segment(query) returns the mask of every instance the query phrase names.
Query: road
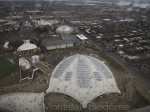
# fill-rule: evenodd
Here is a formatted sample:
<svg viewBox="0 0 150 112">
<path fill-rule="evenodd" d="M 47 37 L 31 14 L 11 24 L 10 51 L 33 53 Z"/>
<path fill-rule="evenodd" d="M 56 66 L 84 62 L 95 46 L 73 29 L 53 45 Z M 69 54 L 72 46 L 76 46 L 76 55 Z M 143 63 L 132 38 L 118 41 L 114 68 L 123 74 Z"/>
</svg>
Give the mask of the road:
<svg viewBox="0 0 150 112">
<path fill-rule="evenodd" d="M 88 42 L 95 46 L 96 47 L 102 52 L 104 53 L 115 61 L 123 67 L 128 70 L 133 74 L 135 75 L 143 81 L 149 86 L 150 86 L 150 81 L 145 75 L 145 74 L 140 71 L 136 65 L 133 66 L 133 65 L 126 61 L 121 57 L 117 54 L 113 52 L 109 52 L 102 44 L 98 43 L 90 38 L 89 35 L 88 35 L 81 31 L 86 37 L 87 35 L 88 41 Z"/>
<path fill-rule="evenodd" d="M 126 61 L 121 57 L 117 54 L 115 53 L 110 52 L 106 49 L 107 48 L 102 45 L 103 44 L 98 43 L 94 40 L 87 34 L 84 32 L 80 30 L 78 31 L 80 32 L 86 36 L 88 38 L 88 42 L 95 46 L 97 48 L 102 52 L 104 53 L 115 61 L 123 67 L 128 70 L 133 74 L 139 78 L 143 81 L 144 81 L 146 85 L 150 86 L 150 79 L 147 78 L 144 73 L 143 73 L 139 70 L 137 66 L 134 66 L 130 63 L 129 63 Z M 72 25 L 72 24 L 66 21 L 65 22 L 66 24 L 71 25 Z"/>
</svg>

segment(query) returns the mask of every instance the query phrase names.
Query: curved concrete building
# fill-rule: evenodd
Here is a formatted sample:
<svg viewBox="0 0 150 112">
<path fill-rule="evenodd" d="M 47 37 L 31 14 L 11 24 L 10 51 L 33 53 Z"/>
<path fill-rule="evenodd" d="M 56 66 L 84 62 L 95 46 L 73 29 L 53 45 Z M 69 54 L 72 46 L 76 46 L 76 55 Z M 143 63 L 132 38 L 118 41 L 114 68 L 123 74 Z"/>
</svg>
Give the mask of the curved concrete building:
<svg viewBox="0 0 150 112">
<path fill-rule="evenodd" d="M 17 50 L 17 52 L 23 55 L 29 55 L 34 53 L 38 51 L 40 49 L 34 44 L 30 43 L 30 40 L 24 40 L 24 44 L 21 45 Z"/>
<path fill-rule="evenodd" d="M 49 87 L 46 92 L 48 93 L 52 93 L 55 92 L 65 94 L 70 96 L 80 102 L 84 108 L 86 108 L 89 102 L 90 102 L 97 97 L 104 94 L 115 93 L 120 93 L 120 91 L 117 86 L 115 79 L 112 73 L 108 67 L 101 61 L 95 58 L 90 56 L 80 55 L 75 55 L 65 59 L 58 64 L 54 70 L 51 77 Z"/>
</svg>

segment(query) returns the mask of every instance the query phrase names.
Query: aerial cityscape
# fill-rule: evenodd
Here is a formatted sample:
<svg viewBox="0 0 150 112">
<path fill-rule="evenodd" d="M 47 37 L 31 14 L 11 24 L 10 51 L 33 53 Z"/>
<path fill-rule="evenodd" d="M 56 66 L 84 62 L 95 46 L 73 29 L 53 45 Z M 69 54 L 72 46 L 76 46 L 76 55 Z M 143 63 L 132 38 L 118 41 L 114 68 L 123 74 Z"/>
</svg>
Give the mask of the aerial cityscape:
<svg viewBox="0 0 150 112">
<path fill-rule="evenodd" d="M 150 112 L 150 0 L 0 0 L 0 112 Z"/>
</svg>

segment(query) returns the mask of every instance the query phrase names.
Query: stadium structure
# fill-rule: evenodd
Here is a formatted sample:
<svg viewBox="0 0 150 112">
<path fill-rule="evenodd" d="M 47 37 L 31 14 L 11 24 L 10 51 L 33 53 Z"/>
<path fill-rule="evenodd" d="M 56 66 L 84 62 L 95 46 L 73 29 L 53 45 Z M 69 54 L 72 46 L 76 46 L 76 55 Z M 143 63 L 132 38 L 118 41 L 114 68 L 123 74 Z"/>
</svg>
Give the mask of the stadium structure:
<svg viewBox="0 0 150 112">
<path fill-rule="evenodd" d="M 104 64 L 104 62 L 99 60 L 95 58 L 90 56 L 80 55 L 73 55 L 75 56 L 71 56 L 61 61 L 56 67 L 53 72 L 50 80 L 49 87 L 46 92 L 48 93 L 52 93 L 55 92 L 64 94 L 70 96 L 78 101 L 82 104 L 83 108 L 86 108 L 89 102 L 90 102 L 97 97 L 104 94 L 115 93 L 120 93 L 120 91 L 117 86 L 115 79 L 112 73 L 108 67 Z"/>
</svg>

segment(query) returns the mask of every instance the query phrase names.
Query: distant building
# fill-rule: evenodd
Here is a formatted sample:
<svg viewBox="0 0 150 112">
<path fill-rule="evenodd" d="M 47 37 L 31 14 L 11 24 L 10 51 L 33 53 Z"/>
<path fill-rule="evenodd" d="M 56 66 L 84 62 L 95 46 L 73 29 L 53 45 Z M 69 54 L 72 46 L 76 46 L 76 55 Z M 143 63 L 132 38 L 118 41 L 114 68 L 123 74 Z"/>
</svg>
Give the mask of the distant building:
<svg viewBox="0 0 150 112">
<path fill-rule="evenodd" d="M 12 46 L 9 46 L 9 42 L 5 42 L 4 47 L 3 45 L 4 50 L 9 51 L 13 50 Z"/>
<path fill-rule="evenodd" d="M 11 21 L 6 21 L 2 23 L 2 22 L 0 22 L 0 23 L 1 23 L 0 28 L 0 32 L 4 32 L 17 31 L 20 27 L 20 22 L 21 24 L 20 20 L 18 23 L 18 21 L 14 21 L 10 20 Z M 1 21 L 3 20 L 0 20 Z"/>
<path fill-rule="evenodd" d="M 50 50 L 55 49 L 57 48 L 55 42 L 56 41 L 51 41 L 47 42 L 44 46 L 46 47 L 46 50 Z"/>
<path fill-rule="evenodd" d="M 78 45 L 80 42 L 78 38 L 74 35 L 70 34 L 71 35 L 67 34 L 69 35 L 62 35 L 62 39 L 55 36 L 52 36 L 55 38 L 51 38 L 43 39 L 42 41 L 42 45 L 45 49 L 46 47 L 46 50 L 58 49 L 63 48 L 73 47 L 74 45 Z"/>
<path fill-rule="evenodd" d="M 4 48 L 8 49 L 6 48 L 9 48 L 9 42 L 5 42 L 4 47 Z"/>
<path fill-rule="evenodd" d="M 31 67 L 30 62 L 26 59 L 22 57 L 22 58 L 19 59 L 19 66 L 20 66 L 22 70 L 26 70 L 30 68 Z"/>
<path fill-rule="evenodd" d="M 135 20 L 131 18 L 126 19 L 128 18 L 124 19 L 121 19 L 120 22 L 134 22 Z"/>
<path fill-rule="evenodd" d="M 63 48 L 73 47 L 74 43 L 72 40 L 54 40 L 56 41 L 52 41 L 46 42 L 44 46 L 46 47 L 46 50 L 58 49 Z"/>
<path fill-rule="evenodd" d="M 52 22 L 49 20 L 42 20 L 38 21 L 38 26 L 52 26 Z"/>
<path fill-rule="evenodd" d="M 37 13 L 35 14 L 43 13 L 39 10 L 29 10 L 27 11 L 26 12 L 26 13 L 30 14 L 34 14 Z"/>
<path fill-rule="evenodd" d="M 17 50 L 17 52 L 18 54 L 27 55 L 33 54 L 39 50 L 39 48 L 34 44 L 30 43 L 30 40 L 24 40 L 24 44 L 21 45 Z"/>
<path fill-rule="evenodd" d="M 80 35 L 75 35 L 81 40 L 86 40 L 89 39 L 82 34 L 78 34 Z"/>
<path fill-rule="evenodd" d="M 77 40 L 77 37 L 74 35 L 62 35 L 62 39 L 65 40 L 69 40 L 67 39 L 72 40 Z"/>
<path fill-rule="evenodd" d="M 56 29 L 56 33 L 63 34 L 69 34 L 73 32 L 73 28 L 65 25 L 64 25 L 62 26 L 61 26 Z"/>
<path fill-rule="evenodd" d="M 129 2 L 121 1 L 116 4 L 119 6 L 129 6 L 133 3 L 131 2 Z"/>
<path fill-rule="evenodd" d="M 55 41 L 55 44 L 57 49 L 61 48 L 59 40 Z"/>
<path fill-rule="evenodd" d="M 66 42 L 62 40 L 57 41 L 59 42 L 60 46 L 60 48 L 66 48 Z"/>
<path fill-rule="evenodd" d="M 40 58 L 39 55 L 35 55 L 33 56 L 32 57 L 32 63 L 34 64 L 35 63 L 39 63 L 40 62 Z"/>
<path fill-rule="evenodd" d="M 73 47 L 73 42 L 70 40 L 66 40 L 66 46 L 69 47 Z"/>
<path fill-rule="evenodd" d="M 30 22 L 28 21 L 26 21 L 25 24 L 26 27 L 28 27 L 32 26 Z"/>
</svg>

